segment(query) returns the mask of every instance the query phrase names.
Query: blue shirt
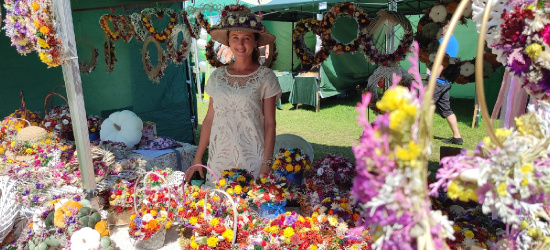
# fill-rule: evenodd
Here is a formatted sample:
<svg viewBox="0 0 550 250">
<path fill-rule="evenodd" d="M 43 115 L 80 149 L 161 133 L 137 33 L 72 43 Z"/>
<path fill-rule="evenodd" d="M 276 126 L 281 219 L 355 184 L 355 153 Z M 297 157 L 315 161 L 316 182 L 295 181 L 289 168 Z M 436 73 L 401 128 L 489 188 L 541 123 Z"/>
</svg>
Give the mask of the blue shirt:
<svg viewBox="0 0 550 250">
<path fill-rule="evenodd" d="M 451 57 L 457 57 L 459 46 L 458 42 L 455 36 L 453 35 L 451 35 L 447 46 L 445 52 Z M 440 84 L 446 85 L 451 84 L 448 80 L 437 78 L 437 82 Z M 439 43 L 441 43 L 443 39 L 442 37 L 440 40 L 439 38 Z"/>
</svg>

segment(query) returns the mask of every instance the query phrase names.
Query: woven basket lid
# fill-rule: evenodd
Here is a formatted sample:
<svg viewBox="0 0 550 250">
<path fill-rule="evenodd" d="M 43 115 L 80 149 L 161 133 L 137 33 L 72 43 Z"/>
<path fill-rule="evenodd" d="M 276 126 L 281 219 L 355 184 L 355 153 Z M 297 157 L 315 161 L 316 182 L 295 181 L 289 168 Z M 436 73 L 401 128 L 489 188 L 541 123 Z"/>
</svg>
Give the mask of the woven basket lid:
<svg viewBox="0 0 550 250">
<path fill-rule="evenodd" d="M 290 149 L 291 148 L 297 148 L 301 149 L 304 153 L 308 155 L 313 162 L 314 156 L 314 154 L 313 149 L 309 142 L 306 141 L 306 140 L 299 136 L 292 134 L 281 134 L 276 136 L 276 139 L 274 147 L 274 157 L 276 157 L 278 153 L 280 148 Z"/>
<path fill-rule="evenodd" d="M 19 141 L 38 141 L 46 139 L 48 135 L 48 132 L 43 128 L 36 126 L 31 126 L 21 129 L 17 134 L 16 139 Z"/>
</svg>

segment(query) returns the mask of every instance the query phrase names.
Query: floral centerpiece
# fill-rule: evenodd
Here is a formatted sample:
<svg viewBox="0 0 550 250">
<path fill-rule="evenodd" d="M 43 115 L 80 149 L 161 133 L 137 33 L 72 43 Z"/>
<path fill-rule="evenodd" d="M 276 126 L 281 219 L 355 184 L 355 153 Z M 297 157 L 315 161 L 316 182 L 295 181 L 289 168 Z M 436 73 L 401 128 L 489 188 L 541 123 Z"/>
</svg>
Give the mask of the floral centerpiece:
<svg viewBox="0 0 550 250">
<path fill-rule="evenodd" d="M 33 112 L 29 110 L 23 108 L 14 111 L 13 113 L 6 117 L 4 119 L 0 124 L 0 139 L 3 140 L 14 138 L 17 133 L 20 130 L 25 127 L 30 125 L 33 126 L 37 126 L 41 123 L 42 119 L 38 112 Z"/>
<path fill-rule="evenodd" d="M 322 193 L 331 192 L 334 186 L 338 187 L 342 190 L 351 189 L 352 183 L 355 176 L 355 167 L 350 160 L 339 156 L 329 154 L 316 162 L 311 171 L 308 171 L 304 177 L 304 183 L 307 190 L 318 191 Z"/>
<path fill-rule="evenodd" d="M 249 204 L 252 206 L 258 207 L 264 210 L 273 210 L 272 213 L 277 214 L 284 212 L 283 206 L 286 205 L 286 201 L 295 197 L 296 195 L 295 193 L 289 192 L 289 187 L 290 185 L 286 182 L 284 177 L 279 179 L 275 177 L 272 173 L 267 174 L 262 174 L 254 183 L 250 188 L 248 194 L 249 200 Z"/>
<path fill-rule="evenodd" d="M 254 183 L 254 178 L 247 170 L 243 169 L 238 169 L 234 168 L 232 169 L 223 171 L 221 178 L 217 184 L 216 182 L 216 188 L 226 191 L 230 195 L 235 197 L 239 197 L 246 198 L 251 183 Z"/>
<path fill-rule="evenodd" d="M 90 136 L 90 139 L 91 141 L 100 139 L 99 138 L 99 132 L 101 129 L 101 125 L 103 121 L 103 120 L 101 117 L 92 115 L 87 117 L 87 125 L 89 134 L 95 136 Z"/>
<path fill-rule="evenodd" d="M 72 133 L 73 130 L 69 107 L 66 105 L 64 106 L 59 106 L 55 107 L 47 114 L 42 122 L 42 127 L 48 131 L 56 133 L 60 138 L 65 139 L 69 139 L 69 133 Z"/>
<path fill-rule="evenodd" d="M 223 219 L 216 217 L 214 217 L 206 223 L 202 225 L 194 230 L 194 235 L 190 238 L 189 249 L 230 249 L 235 236 L 235 233 L 229 223 L 228 223 Z"/>
<path fill-rule="evenodd" d="M 288 149 L 281 148 L 274 161 L 271 167 L 275 172 L 278 176 L 285 177 L 287 181 L 291 184 L 297 185 L 301 185 L 304 170 L 311 170 L 311 161 L 308 155 L 304 154 L 302 150 L 298 148 L 294 148 Z"/>
<path fill-rule="evenodd" d="M 352 195 L 360 204 L 362 211 L 356 230 L 361 231 L 368 227 L 372 228 L 375 249 L 414 249 L 432 246 L 436 249 L 445 249 L 445 238 L 453 238 L 453 229 L 446 216 L 442 215 L 440 211 L 431 211 L 426 181 L 427 177 L 427 161 L 424 149 L 428 148 L 430 127 L 432 123 L 425 117 L 429 112 L 431 97 L 424 98 L 424 90 L 418 69 L 418 44 L 414 43 L 413 55 L 417 58 L 410 58 L 411 66 L 409 72 L 415 77 L 410 89 L 397 85 L 400 79 L 394 75 L 394 84 L 384 94 L 377 106 L 385 113 L 375 118 L 373 125 L 368 121 L 366 114 L 370 100 L 370 93 L 364 95 L 362 101 L 357 106 L 359 124 L 364 127 L 363 133 L 360 139 L 360 144 L 352 147 L 356 160 L 357 168 L 357 176 L 353 181 Z M 424 109 L 421 118 L 421 100 L 428 104 L 422 105 Z"/>
<path fill-rule="evenodd" d="M 134 204 L 134 183 L 129 182 L 125 181 L 119 181 L 111 187 L 109 191 L 109 200 L 110 210 L 114 211 L 114 212 L 119 214 L 124 212 L 131 211 Z"/>
</svg>

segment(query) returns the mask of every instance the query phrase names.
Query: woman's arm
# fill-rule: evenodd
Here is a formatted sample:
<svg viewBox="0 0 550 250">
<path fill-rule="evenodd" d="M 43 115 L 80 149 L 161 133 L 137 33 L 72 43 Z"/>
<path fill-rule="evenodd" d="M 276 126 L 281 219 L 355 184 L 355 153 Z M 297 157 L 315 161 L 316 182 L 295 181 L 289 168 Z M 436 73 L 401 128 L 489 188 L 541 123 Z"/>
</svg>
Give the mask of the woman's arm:
<svg viewBox="0 0 550 250">
<path fill-rule="evenodd" d="M 197 150 L 192 164 L 190 168 L 186 171 L 185 175 L 188 183 L 194 172 L 199 171 L 201 178 L 204 178 L 204 174 L 201 166 L 193 166 L 198 164 L 202 164 L 202 158 L 205 151 L 209 143 L 210 134 L 211 134 L 212 123 L 214 115 L 213 100 L 210 96 L 210 99 L 207 113 L 204 119 L 202 124 L 199 142 Z"/>
<path fill-rule="evenodd" d="M 276 134 L 276 105 L 275 107 L 277 95 L 264 100 L 263 108 L 264 116 L 264 143 L 265 141 L 263 161 L 259 174 L 267 173 L 271 171 L 271 163 L 273 156 L 274 147 Z"/>
</svg>

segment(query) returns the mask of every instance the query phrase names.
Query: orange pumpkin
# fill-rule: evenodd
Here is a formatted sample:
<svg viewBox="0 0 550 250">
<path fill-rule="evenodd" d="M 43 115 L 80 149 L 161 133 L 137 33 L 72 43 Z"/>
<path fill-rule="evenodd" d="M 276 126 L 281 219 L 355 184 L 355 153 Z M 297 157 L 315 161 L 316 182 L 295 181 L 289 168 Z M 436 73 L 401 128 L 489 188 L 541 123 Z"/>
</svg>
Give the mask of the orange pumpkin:
<svg viewBox="0 0 550 250">
<path fill-rule="evenodd" d="M 108 227 L 108 225 L 106 221 L 101 221 L 97 223 L 96 224 L 94 228 L 97 232 L 98 231 L 101 237 L 105 236 L 109 236 L 110 235 L 110 231 Z"/>
<path fill-rule="evenodd" d="M 81 207 L 82 209 L 82 205 L 80 202 L 74 201 L 71 200 L 64 203 L 60 208 L 55 211 L 54 218 L 54 225 L 58 227 L 59 228 L 63 229 L 67 226 L 64 222 L 64 218 L 67 217 L 72 216 L 72 213 L 68 210 L 71 208 L 76 208 L 77 212 Z"/>
</svg>

